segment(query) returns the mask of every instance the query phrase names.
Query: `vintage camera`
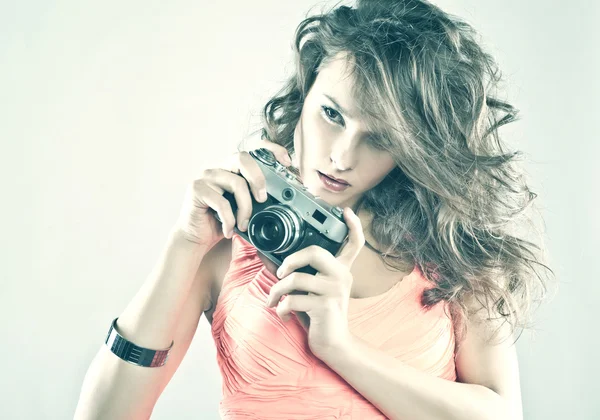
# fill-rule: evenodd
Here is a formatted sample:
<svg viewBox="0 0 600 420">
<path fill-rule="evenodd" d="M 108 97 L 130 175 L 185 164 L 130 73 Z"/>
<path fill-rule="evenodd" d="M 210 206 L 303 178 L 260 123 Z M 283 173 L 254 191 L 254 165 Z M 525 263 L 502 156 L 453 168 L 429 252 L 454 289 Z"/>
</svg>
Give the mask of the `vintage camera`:
<svg viewBox="0 0 600 420">
<path fill-rule="evenodd" d="M 234 227 L 236 232 L 279 267 L 287 256 L 311 245 L 318 245 L 330 252 L 335 256 L 346 240 L 349 230 L 343 218 L 343 209 L 330 205 L 323 200 L 311 194 L 295 175 L 278 162 L 270 150 L 261 148 L 249 152 L 261 168 L 266 180 L 267 200 L 263 203 L 257 202 L 251 193 L 253 207 L 247 231 L 243 232 Z M 230 203 L 235 215 L 237 207 L 233 193 L 226 191 L 223 195 Z M 294 271 L 316 274 L 316 270 L 310 266 L 305 266 Z M 220 221 L 217 212 L 215 217 Z"/>
</svg>

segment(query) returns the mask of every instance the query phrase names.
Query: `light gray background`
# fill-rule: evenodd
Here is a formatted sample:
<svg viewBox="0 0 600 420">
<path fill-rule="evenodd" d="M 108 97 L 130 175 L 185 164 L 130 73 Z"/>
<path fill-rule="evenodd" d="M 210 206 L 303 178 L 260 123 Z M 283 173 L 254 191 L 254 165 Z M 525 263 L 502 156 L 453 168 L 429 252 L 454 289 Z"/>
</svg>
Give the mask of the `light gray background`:
<svg viewBox="0 0 600 420">
<path fill-rule="evenodd" d="M 259 109 L 289 74 L 293 31 L 314 1 L 265 0 L 228 2 L 168 1 L 45 2 L 47 1 L 3 1 L 0 10 L 0 179 L 2 190 L 0 297 L 1 332 L 0 419 L 68 419 L 73 415 L 85 371 L 104 338 L 111 320 L 124 309 L 153 267 L 179 211 L 186 184 L 221 156 L 233 152 L 237 142 L 257 126 Z M 599 7 L 597 1 L 435 1 L 448 12 L 463 16 L 478 29 L 489 49 L 495 54 L 507 79 L 507 99 L 522 110 L 523 120 L 502 130 L 505 139 L 529 155 L 528 171 L 546 221 L 548 252 L 561 283 L 557 297 L 539 310 L 536 333 L 525 333 L 518 341 L 525 419 L 599 419 L 596 352 L 599 347 L 597 319 L 599 229 L 597 216 L 599 83 L 598 28 Z M 208 322 L 203 318 L 188 354 L 155 407 L 153 419 L 216 419 L 221 383 Z"/>
</svg>

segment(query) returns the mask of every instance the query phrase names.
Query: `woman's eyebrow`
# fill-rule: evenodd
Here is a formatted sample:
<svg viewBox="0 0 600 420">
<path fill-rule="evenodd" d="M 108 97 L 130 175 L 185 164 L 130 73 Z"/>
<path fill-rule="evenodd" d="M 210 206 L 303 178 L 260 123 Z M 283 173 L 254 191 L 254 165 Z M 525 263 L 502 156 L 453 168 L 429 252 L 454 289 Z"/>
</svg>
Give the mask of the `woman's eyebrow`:
<svg viewBox="0 0 600 420">
<path fill-rule="evenodd" d="M 353 113 L 350 112 L 339 104 L 334 98 L 329 95 L 325 94 L 322 94 L 326 97 L 344 114 L 350 118 L 354 119 L 356 118 Z"/>
</svg>

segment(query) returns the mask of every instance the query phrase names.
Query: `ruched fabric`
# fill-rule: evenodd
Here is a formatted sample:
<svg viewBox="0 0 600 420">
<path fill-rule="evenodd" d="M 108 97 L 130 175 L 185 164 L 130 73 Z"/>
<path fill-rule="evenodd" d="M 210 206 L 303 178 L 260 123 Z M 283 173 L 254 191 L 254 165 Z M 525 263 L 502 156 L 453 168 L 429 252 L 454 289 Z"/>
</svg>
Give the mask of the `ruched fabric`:
<svg viewBox="0 0 600 420">
<path fill-rule="evenodd" d="M 324 419 L 386 419 L 383 414 L 326 364 L 312 354 L 308 346 L 306 332 L 295 316 L 285 323 L 277 316 L 275 307 L 267 308 L 265 302 L 272 286 L 279 280 L 267 270 L 253 246 L 235 233 L 232 239 L 232 261 L 224 278 L 221 292 L 215 309 L 211 328 L 217 351 L 217 360 L 222 376 L 222 399 L 219 405 L 221 419 L 301 420 Z M 454 361 L 455 341 L 452 319 L 444 312 L 445 302 L 441 302 L 427 311 L 419 304 L 422 291 L 431 286 L 416 266 L 413 271 L 385 293 L 368 298 L 350 299 L 348 313 L 349 328 L 352 334 L 393 357 L 424 372 L 452 381 L 457 380 Z"/>
</svg>

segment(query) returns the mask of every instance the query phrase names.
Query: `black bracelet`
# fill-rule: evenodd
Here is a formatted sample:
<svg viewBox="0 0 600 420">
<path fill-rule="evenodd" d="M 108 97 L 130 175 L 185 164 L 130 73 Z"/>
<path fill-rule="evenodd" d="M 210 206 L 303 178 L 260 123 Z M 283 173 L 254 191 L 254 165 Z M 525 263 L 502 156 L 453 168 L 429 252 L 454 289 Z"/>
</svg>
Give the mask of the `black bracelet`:
<svg viewBox="0 0 600 420">
<path fill-rule="evenodd" d="M 174 343 L 174 340 L 167 349 L 161 350 L 153 350 L 138 346 L 121 336 L 116 329 L 117 316 L 113 321 L 106 337 L 105 343 L 112 353 L 125 361 L 138 366 L 147 367 L 159 367 L 164 365 L 168 359 L 168 355 Z"/>
</svg>

